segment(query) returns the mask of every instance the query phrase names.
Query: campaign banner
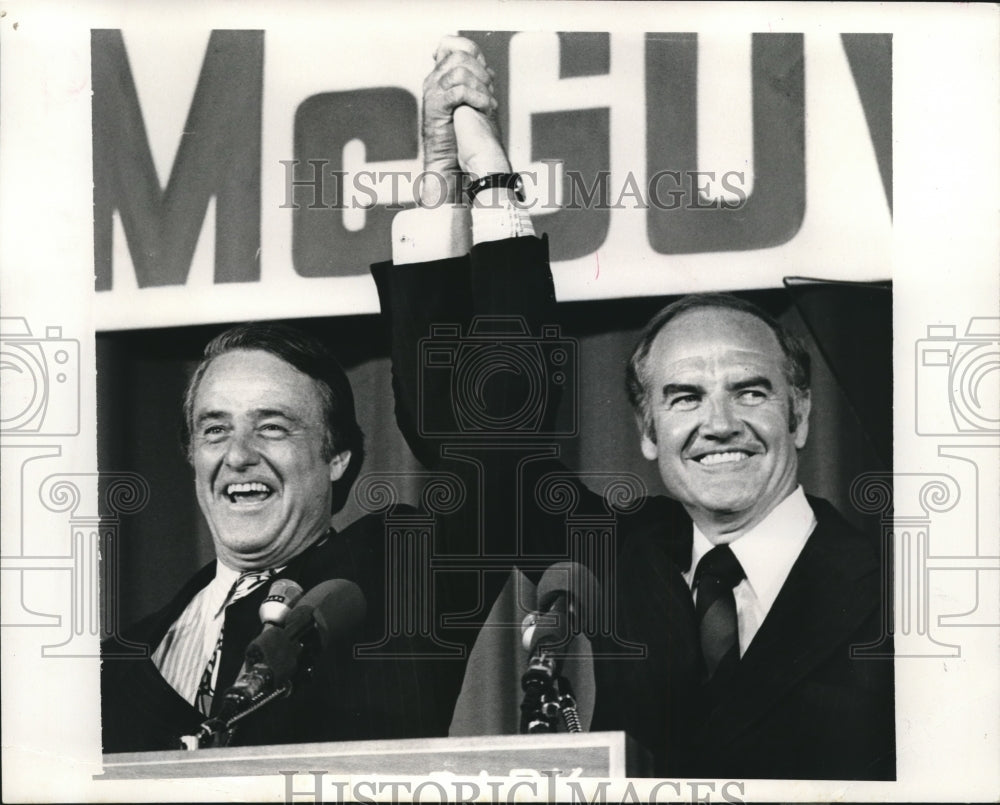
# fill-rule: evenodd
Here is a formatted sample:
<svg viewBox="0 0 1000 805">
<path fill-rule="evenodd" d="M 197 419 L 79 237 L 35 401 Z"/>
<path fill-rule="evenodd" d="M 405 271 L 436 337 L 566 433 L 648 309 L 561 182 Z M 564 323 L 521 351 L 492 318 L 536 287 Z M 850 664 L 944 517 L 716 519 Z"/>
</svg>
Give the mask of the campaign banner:
<svg viewBox="0 0 1000 805">
<path fill-rule="evenodd" d="M 500 125 L 535 228 L 549 237 L 558 298 L 563 301 L 780 286 L 789 275 L 860 281 L 889 279 L 892 224 L 892 34 L 872 32 L 670 31 L 458 31 L 477 42 L 495 73 Z M 421 83 L 433 64 L 436 36 L 382 30 L 377 43 L 332 12 L 310 23 L 296 16 L 265 29 L 207 28 L 191 16 L 164 37 L 142 25 L 90 29 L 92 106 L 95 320 L 97 330 L 378 312 L 369 264 L 391 258 L 390 227 L 395 213 L 412 206 L 422 182 L 442 182 L 444 177 L 423 173 L 420 134 Z"/>
</svg>

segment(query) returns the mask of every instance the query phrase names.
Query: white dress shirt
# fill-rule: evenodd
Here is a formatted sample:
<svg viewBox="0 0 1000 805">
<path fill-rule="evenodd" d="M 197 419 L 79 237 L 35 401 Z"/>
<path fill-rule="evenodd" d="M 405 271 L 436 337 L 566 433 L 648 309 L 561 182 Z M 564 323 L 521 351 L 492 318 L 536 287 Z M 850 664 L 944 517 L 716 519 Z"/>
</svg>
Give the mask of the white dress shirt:
<svg viewBox="0 0 1000 805">
<path fill-rule="evenodd" d="M 201 679 L 209 660 L 212 656 L 224 623 L 225 607 L 235 583 L 240 576 L 240 571 L 232 569 L 216 560 L 216 574 L 213 580 L 195 595 L 181 614 L 168 630 L 153 654 L 152 660 L 165 680 L 185 699 L 191 703 L 195 703 Z"/>
<path fill-rule="evenodd" d="M 737 612 L 740 648 L 740 656 L 743 656 L 770 610 L 817 521 L 801 486 L 783 500 L 761 523 L 728 544 L 747 575 L 733 590 Z M 694 525 L 691 568 L 684 576 L 690 588 L 699 560 L 715 545 Z"/>
</svg>

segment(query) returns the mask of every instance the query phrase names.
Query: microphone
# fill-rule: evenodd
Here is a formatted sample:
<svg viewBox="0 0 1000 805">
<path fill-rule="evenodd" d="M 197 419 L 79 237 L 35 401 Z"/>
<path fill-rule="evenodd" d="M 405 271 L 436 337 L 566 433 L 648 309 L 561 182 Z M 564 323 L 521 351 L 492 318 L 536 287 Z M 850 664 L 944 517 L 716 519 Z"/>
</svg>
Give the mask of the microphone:
<svg viewBox="0 0 1000 805">
<path fill-rule="evenodd" d="M 353 582 L 342 579 L 326 580 L 310 590 L 285 615 L 282 610 L 288 607 L 287 592 L 281 594 L 284 600 L 266 601 L 261 606 L 262 620 L 267 606 L 269 619 L 273 615 L 284 621 L 282 625 L 265 623 L 264 629 L 248 646 L 245 653 L 245 672 L 226 690 L 217 718 L 225 723 L 262 698 L 287 686 L 299 665 L 300 657 L 305 649 L 309 655 L 317 642 L 321 652 L 333 641 L 346 636 L 363 621 L 367 608 L 365 599 L 359 587 Z"/>
<path fill-rule="evenodd" d="M 568 680 L 560 675 L 562 651 L 591 619 L 592 613 L 601 609 L 601 587 L 591 572 L 577 562 L 561 562 L 550 566 L 543 575 L 537 587 L 539 612 L 529 614 L 522 623 L 522 645 L 530 654 L 529 666 L 522 676 L 521 685 L 525 694 L 522 704 L 521 733 L 555 732 L 555 720 L 560 714 L 570 733 L 581 731 L 574 697 Z"/>
<path fill-rule="evenodd" d="M 282 626 L 290 613 L 303 596 L 303 589 L 296 581 L 289 579 L 278 579 L 272 583 L 264 600 L 258 609 L 258 613 L 263 626 L 261 634 L 266 630 Z M 224 702 L 234 699 L 242 705 L 263 691 L 267 679 L 245 661 L 237 679 L 226 691 L 223 698 Z"/>
<path fill-rule="evenodd" d="M 272 583 L 264 600 L 259 607 L 258 613 L 263 626 L 261 635 L 267 630 L 278 628 L 284 625 L 293 609 L 303 597 L 303 589 L 296 581 L 289 579 L 278 579 Z M 235 682 L 226 691 L 223 697 L 223 710 L 230 700 L 241 707 L 264 691 L 268 683 L 264 669 L 256 668 L 245 661 Z"/>
<path fill-rule="evenodd" d="M 289 614 L 303 596 L 303 589 L 298 583 L 290 579 L 278 579 L 272 583 L 267 595 L 258 610 L 259 617 L 265 629 L 283 625 Z"/>
<path fill-rule="evenodd" d="M 590 622 L 592 613 L 601 608 L 601 586 L 591 572 L 581 564 L 574 562 L 561 562 L 552 565 L 545 571 L 537 586 L 538 612 L 529 614 L 522 623 L 522 646 L 531 654 L 564 647 L 580 632 L 583 625 Z"/>
</svg>

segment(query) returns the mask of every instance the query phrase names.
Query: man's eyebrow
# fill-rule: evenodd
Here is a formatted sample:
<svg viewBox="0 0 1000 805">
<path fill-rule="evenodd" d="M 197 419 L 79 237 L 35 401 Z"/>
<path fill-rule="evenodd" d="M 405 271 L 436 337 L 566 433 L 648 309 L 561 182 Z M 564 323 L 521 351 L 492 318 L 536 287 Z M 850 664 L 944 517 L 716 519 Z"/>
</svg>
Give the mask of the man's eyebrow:
<svg viewBox="0 0 1000 805">
<path fill-rule="evenodd" d="M 259 408 L 253 410 L 252 414 L 256 420 L 266 419 L 273 417 L 280 417 L 296 424 L 301 424 L 304 420 L 290 413 L 286 410 L 277 408 Z"/>
<path fill-rule="evenodd" d="M 668 383 L 663 386 L 662 393 L 662 397 L 665 398 L 679 394 L 700 394 L 704 393 L 704 389 L 700 386 L 694 384 Z"/>
<path fill-rule="evenodd" d="M 225 411 L 217 410 L 207 410 L 199 413 L 198 414 L 195 419 L 195 424 L 199 425 L 205 421 L 212 420 L 224 419 L 228 417 Z"/>
<path fill-rule="evenodd" d="M 768 391 L 773 391 L 773 384 L 769 378 L 761 375 L 752 377 L 734 382 L 728 386 L 732 391 L 740 391 L 749 388 L 762 388 Z"/>
</svg>

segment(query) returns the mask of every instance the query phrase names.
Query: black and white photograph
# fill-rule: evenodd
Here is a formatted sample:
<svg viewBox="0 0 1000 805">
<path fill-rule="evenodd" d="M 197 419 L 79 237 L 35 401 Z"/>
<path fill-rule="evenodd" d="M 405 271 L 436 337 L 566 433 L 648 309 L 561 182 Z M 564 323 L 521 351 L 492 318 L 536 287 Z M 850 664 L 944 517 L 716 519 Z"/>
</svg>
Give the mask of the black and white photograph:
<svg viewBox="0 0 1000 805">
<path fill-rule="evenodd" d="M 1000 199 L 1000 39 L 996 7 L 964 4 L 646 3 L 587 2 L 130 4 L 106 1 L 0 6 L 0 291 L 2 295 L 3 772 L 4 801 L 810 801 L 995 800 L 1000 793 L 1000 499 Z"/>
</svg>

